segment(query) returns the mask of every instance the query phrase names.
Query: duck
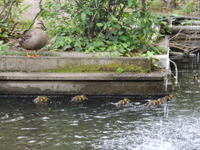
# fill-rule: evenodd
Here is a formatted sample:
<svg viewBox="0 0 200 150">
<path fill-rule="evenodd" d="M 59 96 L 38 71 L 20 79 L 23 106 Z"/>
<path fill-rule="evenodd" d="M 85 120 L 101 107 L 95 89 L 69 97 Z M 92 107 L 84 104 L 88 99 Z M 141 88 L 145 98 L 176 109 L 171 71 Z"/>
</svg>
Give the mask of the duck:
<svg viewBox="0 0 200 150">
<path fill-rule="evenodd" d="M 119 106 L 125 105 L 129 103 L 131 101 L 127 98 L 124 98 L 124 99 L 117 102 L 116 105 Z"/>
<path fill-rule="evenodd" d="M 33 100 L 33 102 L 38 103 L 46 103 L 49 98 L 46 96 L 39 96 Z"/>
<path fill-rule="evenodd" d="M 87 100 L 89 99 L 84 95 L 78 95 L 74 97 L 73 97 L 71 101 L 78 103 L 85 102 L 83 101 Z"/>
<path fill-rule="evenodd" d="M 196 76 L 194 76 L 191 80 L 191 82 L 198 82 L 198 80 Z"/>
<path fill-rule="evenodd" d="M 165 96 L 161 99 L 164 101 L 166 100 L 167 102 L 174 98 L 174 95 L 168 95 L 170 96 Z"/>
<path fill-rule="evenodd" d="M 162 104 L 163 102 L 163 100 L 161 99 L 157 99 L 159 100 L 154 100 L 150 101 L 148 105 L 147 106 L 147 107 L 158 106 Z"/>
<path fill-rule="evenodd" d="M 47 42 L 47 37 L 46 33 L 42 30 L 42 28 L 47 29 L 44 25 L 42 21 L 36 21 L 34 24 L 34 30 L 32 31 L 26 31 L 25 33 L 18 37 L 19 47 L 21 47 L 26 50 L 26 53 L 29 58 L 34 56 L 29 55 L 28 51 L 31 50 L 35 50 L 35 57 L 42 57 L 41 55 L 37 55 L 37 51 L 45 46 Z"/>
</svg>

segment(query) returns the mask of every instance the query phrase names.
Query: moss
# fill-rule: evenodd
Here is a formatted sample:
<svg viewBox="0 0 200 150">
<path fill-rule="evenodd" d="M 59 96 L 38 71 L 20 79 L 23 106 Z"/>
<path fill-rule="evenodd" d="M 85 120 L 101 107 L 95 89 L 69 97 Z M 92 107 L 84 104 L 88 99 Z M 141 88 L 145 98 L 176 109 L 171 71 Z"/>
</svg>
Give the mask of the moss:
<svg viewBox="0 0 200 150">
<path fill-rule="evenodd" d="M 62 67 L 54 69 L 47 70 L 43 70 L 43 72 L 47 72 L 64 73 L 69 72 L 73 73 L 78 72 L 117 72 L 117 70 L 120 66 L 123 70 L 123 72 L 138 72 L 145 73 L 143 72 L 148 72 L 152 71 L 150 69 L 146 69 L 146 70 L 140 66 L 139 66 L 132 64 L 126 63 L 124 66 L 120 63 L 114 63 L 116 64 L 111 63 L 113 64 L 99 65 L 79 65 L 73 64 L 73 66 L 71 65 L 67 65 L 64 67 Z"/>
</svg>

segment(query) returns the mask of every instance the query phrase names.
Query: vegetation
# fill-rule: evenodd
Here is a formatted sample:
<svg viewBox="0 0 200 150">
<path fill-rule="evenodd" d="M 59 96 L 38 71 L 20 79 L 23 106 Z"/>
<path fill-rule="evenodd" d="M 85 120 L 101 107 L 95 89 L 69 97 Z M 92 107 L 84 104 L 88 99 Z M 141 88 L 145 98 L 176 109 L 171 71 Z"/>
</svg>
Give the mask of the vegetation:
<svg viewBox="0 0 200 150">
<path fill-rule="evenodd" d="M 47 24 L 51 29 L 48 33 L 51 38 L 51 42 L 53 46 L 53 48 L 58 50 L 62 49 L 64 51 L 73 49 L 78 52 L 111 52 L 116 51 L 120 52 L 120 56 L 130 56 L 134 55 L 131 52 L 135 51 L 142 54 L 144 50 L 152 51 L 157 54 L 161 53 L 159 49 L 155 46 L 152 46 L 152 36 L 155 34 L 159 34 L 155 27 L 159 25 L 158 16 L 153 12 L 149 8 L 150 3 L 146 3 L 145 7 L 142 7 L 145 11 L 141 11 L 141 6 L 140 1 L 134 0 L 117 0 L 113 1 L 107 0 L 100 1 L 96 0 L 89 0 L 91 1 L 83 0 L 75 1 L 75 3 L 62 3 L 58 0 L 46 0 L 43 9 L 41 16 L 47 20 Z"/>
<path fill-rule="evenodd" d="M 9 54 L 9 38 L 13 36 L 15 37 L 18 36 L 14 33 L 13 33 L 15 28 L 19 22 L 17 21 L 19 18 L 20 14 L 22 14 L 22 12 L 27 10 L 31 5 L 21 5 L 21 3 L 25 0 L 4 0 L 0 1 L 0 37 L 0 51 L 5 54 Z"/>
<path fill-rule="evenodd" d="M 67 0 L 64 3 L 59 0 L 45 0 L 39 2 L 40 11 L 34 19 L 34 20 L 26 20 L 26 28 L 23 28 L 23 23 L 17 21 L 21 13 L 26 10 L 32 5 L 22 5 L 23 0 L 4 0 L 0 2 L 0 51 L 5 51 L 4 54 L 9 54 L 9 38 L 18 36 L 17 29 L 23 29 L 21 33 L 22 33 L 27 29 L 31 29 L 33 21 L 37 18 L 45 20 L 46 25 L 49 27 L 48 34 L 51 39 L 51 43 L 45 47 L 47 48 L 59 51 L 63 51 L 74 50 L 78 52 L 83 52 L 87 53 L 92 52 L 108 52 L 106 53 L 114 57 L 116 51 L 120 53 L 121 56 L 135 56 L 142 55 L 146 57 L 151 57 L 155 54 L 160 54 L 166 50 L 158 48 L 156 42 L 157 39 L 152 37 L 160 38 L 161 35 L 156 27 L 160 25 L 160 23 L 166 26 L 166 22 L 159 22 L 158 11 L 162 11 L 165 6 L 165 2 L 156 0 L 152 1 L 124 0 L 89 0 L 91 1 L 83 0 L 75 0 L 71 2 Z M 197 10 L 197 3 L 193 4 L 193 1 L 186 4 L 182 4 L 183 2 L 178 3 L 174 1 L 173 7 L 181 8 L 174 11 L 176 14 L 193 12 Z M 152 9 L 157 12 L 155 13 L 151 10 Z M 184 10 L 181 6 L 184 6 Z"/>
</svg>

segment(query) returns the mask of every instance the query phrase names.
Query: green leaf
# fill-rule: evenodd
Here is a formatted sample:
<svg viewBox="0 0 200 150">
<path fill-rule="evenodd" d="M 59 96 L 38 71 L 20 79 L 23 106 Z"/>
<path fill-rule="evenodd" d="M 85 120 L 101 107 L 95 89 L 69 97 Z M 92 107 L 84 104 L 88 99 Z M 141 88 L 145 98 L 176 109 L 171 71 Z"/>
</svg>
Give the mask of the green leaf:
<svg viewBox="0 0 200 150">
<path fill-rule="evenodd" d="M 86 18 L 86 14 L 84 12 L 81 14 L 81 18 L 84 22 Z"/>
<path fill-rule="evenodd" d="M 102 57 L 102 54 L 97 55 L 100 57 Z"/>
<path fill-rule="evenodd" d="M 23 8 L 23 10 L 27 10 L 31 5 L 32 7 L 32 4 L 31 4 L 27 5 L 27 6 Z"/>
<path fill-rule="evenodd" d="M 52 38 L 50 42 L 54 43 L 56 41 L 57 37 L 58 36 L 56 36 Z"/>
<path fill-rule="evenodd" d="M 120 67 L 116 70 L 120 73 L 124 72 L 122 71 L 124 70 Z"/>
<path fill-rule="evenodd" d="M 65 50 L 71 48 L 71 45 L 65 45 L 63 48 L 63 50 Z"/>
<path fill-rule="evenodd" d="M 85 50 L 85 53 L 88 54 L 89 52 L 89 50 Z"/>
<path fill-rule="evenodd" d="M 3 34 L 2 37 L 7 38 L 9 36 L 7 34 Z"/>
<path fill-rule="evenodd" d="M 104 25 L 101 23 L 97 23 L 95 24 L 99 27 L 102 27 Z"/>
<path fill-rule="evenodd" d="M 97 47 L 104 46 L 104 43 L 101 41 L 97 41 L 95 45 Z"/>
</svg>

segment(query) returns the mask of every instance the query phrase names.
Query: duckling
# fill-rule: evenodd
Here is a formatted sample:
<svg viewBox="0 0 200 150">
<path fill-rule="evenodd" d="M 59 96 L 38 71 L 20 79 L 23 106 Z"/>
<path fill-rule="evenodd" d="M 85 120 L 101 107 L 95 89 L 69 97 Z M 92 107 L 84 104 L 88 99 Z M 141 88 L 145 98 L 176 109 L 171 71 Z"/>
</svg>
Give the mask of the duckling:
<svg viewBox="0 0 200 150">
<path fill-rule="evenodd" d="M 116 103 L 117 106 L 120 106 L 128 104 L 130 101 L 128 98 L 124 98 L 124 100 L 121 100 Z"/>
<path fill-rule="evenodd" d="M 33 102 L 38 103 L 46 103 L 49 98 L 46 96 L 39 96 L 33 100 Z"/>
<path fill-rule="evenodd" d="M 157 106 L 162 105 L 160 104 L 164 101 L 161 99 L 157 99 L 159 100 L 154 100 L 150 101 L 148 105 L 146 106 L 148 107 Z"/>
<path fill-rule="evenodd" d="M 41 28 L 47 29 L 44 25 L 42 21 L 36 21 L 34 24 L 34 30 L 32 31 L 28 31 L 26 32 L 22 35 L 18 37 L 19 45 L 21 47 L 25 49 L 26 49 L 27 56 L 30 57 L 34 57 L 30 55 L 29 55 L 28 51 L 31 50 L 35 50 L 35 57 L 42 57 L 39 55 L 37 55 L 37 50 L 41 49 L 42 48 L 46 45 L 47 41 L 47 36 L 46 34 Z"/>
<path fill-rule="evenodd" d="M 191 80 L 191 82 L 198 82 L 198 80 L 196 76 L 194 76 Z"/>
<path fill-rule="evenodd" d="M 164 100 L 169 101 L 174 98 L 174 95 L 168 95 L 170 96 L 166 96 L 162 98 L 163 102 Z"/>
<path fill-rule="evenodd" d="M 74 97 L 73 96 L 72 101 L 78 103 L 82 102 L 86 100 L 88 100 L 88 98 L 84 95 L 79 95 Z"/>
</svg>

